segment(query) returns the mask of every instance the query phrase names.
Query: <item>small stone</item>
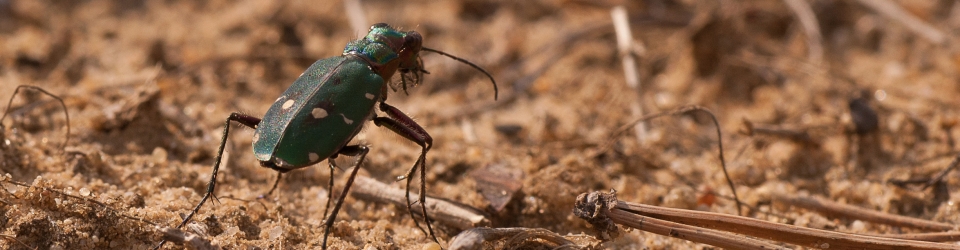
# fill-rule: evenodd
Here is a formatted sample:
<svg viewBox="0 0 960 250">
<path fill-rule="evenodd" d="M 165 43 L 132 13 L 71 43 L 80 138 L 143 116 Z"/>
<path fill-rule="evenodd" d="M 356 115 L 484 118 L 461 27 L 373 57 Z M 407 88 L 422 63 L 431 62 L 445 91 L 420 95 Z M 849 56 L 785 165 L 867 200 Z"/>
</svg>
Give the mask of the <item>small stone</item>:
<svg viewBox="0 0 960 250">
<path fill-rule="evenodd" d="M 276 227 L 275 227 L 269 230 L 269 241 L 274 241 L 281 236 L 283 232 L 282 227 L 278 227 L 280 226 Z"/>
<path fill-rule="evenodd" d="M 425 250 L 440 250 L 442 249 L 440 245 L 435 242 L 431 242 L 425 245 L 424 245 L 422 249 Z"/>
<path fill-rule="evenodd" d="M 151 156 L 156 162 L 158 162 L 162 163 L 167 161 L 168 153 L 166 150 L 160 147 L 157 147 L 153 149 Z"/>
</svg>

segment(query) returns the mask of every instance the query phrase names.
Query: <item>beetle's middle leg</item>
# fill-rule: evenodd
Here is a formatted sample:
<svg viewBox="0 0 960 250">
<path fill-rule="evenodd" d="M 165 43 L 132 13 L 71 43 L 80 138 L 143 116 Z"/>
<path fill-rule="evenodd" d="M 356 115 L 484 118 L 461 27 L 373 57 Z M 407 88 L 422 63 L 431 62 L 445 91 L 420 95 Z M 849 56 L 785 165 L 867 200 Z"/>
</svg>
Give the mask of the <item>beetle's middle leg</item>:
<svg viewBox="0 0 960 250">
<path fill-rule="evenodd" d="M 363 161 L 369 150 L 368 146 L 358 145 L 351 146 L 346 146 L 342 148 L 333 156 L 327 159 L 330 165 L 331 171 L 330 181 L 328 191 L 328 200 L 324 211 L 324 215 L 326 218 L 326 212 L 332 198 L 333 190 L 333 169 L 337 167 L 334 159 L 339 155 L 358 156 L 355 166 L 347 180 L 342 192 L 339 196 L 338 200 L 333 209 L 329 217 L 325 221 L 325 227 L 322 248 L 326 250 L 327 242 L 327 238 L 340 209 L 342 206 L 346 196 L 353 183 Z"/>
<path fill-rule="evenodd" d="M 407 207 L 413 217 L 414 214 L 410 200 L 410 184 L 414 173 L 419 167 L 421 183 L 419 199 L 418 201 L 421 205 L 425 223 L 429 231 L 429 235 L 433 237 L 434 241 L 439 242 L 432 229 L 431 220 L 427 212 L 425 194 L 426 189 L 425 180 L 425 165 L 426 155 L 432 146 L 433 140 L 431 136 L 418 124 L 415 121 L 398 109 L 385 103 L 381 102 L 378 108 L 390 117 L 375 117 L 373 120 L 376 126 L 387 128 L 409 140 L 416 143 L 422 147 L 421 153 L 413 167 L 408 172 L 404 177 L 406 180 L 406 195 Z M 421 231 L 425 231 L 415 219 L 414 220 L 415 224 Z"/>
<path fill-rule="evenodd" d="M 338 151 L 337 153 L 330 156 L 327 160 L 329 167 L 330 175 L 328 186 L 328 197 L 323 214 L 324 218 L 327 216 L 327 213 L 333 198 L 334 175 L 335 170 L 339 168 L 336 163 L 336 158 L 340 155 L 354 156 L 355 157 L 361 154 L 365 154 L 367 153 L 365 148 L 361 149 L 359 145 L 353 146 L 346 146 Z M 355 163 L 355 167 L 359 167 L 363 160 L 359 160 Z"/>
</svg>

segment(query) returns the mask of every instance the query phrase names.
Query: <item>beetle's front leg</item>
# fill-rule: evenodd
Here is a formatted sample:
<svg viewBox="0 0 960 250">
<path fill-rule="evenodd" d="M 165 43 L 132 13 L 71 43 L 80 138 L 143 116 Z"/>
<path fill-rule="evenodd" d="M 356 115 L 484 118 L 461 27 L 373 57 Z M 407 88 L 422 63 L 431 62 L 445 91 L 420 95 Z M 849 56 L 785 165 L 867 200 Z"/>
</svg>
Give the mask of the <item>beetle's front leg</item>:
<svg viewBox="0 0 960 250">
<path fill-rule="evenodd" d="M 385 103 L 381 102 L 378 108 L 389 117 L 375 117 L 373 120 L 376 126 L 387 128 L 409 140 L 416 143 L 422 147 L 421 153 L 413 167 L 408 172 L 404 177 L 406 180 L 406 193 L 407 207 L 413 217 L 413 212 L 410 200 L 410 194 L 409 189 L 413 174 L 419 167 L 420 171 L 421 186 L 419 198 L 425 222 L 430 234 L 437 243 L 438 241 L 432 229 L 431 220 L 426 210 L 425 197 L 425 192 L 426 188 L 425 181 L 425 166 L 426 154 L 432 146 L 433 140 L 431 136 L 418 124 L 398 109 Z M 421 231 L 425 231 L 415 219 L 414 220 L 415 224 Z"/>
</svg>

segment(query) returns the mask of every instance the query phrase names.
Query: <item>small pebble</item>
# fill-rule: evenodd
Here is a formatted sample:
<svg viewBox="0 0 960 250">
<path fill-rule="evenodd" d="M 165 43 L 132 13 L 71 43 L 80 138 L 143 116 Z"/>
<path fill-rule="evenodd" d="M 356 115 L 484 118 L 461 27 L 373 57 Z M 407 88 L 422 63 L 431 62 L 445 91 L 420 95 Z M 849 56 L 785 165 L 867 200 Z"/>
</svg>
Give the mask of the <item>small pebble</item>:
<svg viewBox="0 0 960 250">
<path fill-rule="evenodd" d="M 275 240 L 281 236 L 283 231 L 281 227 L 278 226 L 271 229 L 270 228 L 269 235 L 269 239 L 270 241 L 274 241 Z"/>
<path fill-rule="evenodd" d="M 434 242 L 427 243 L 429 244 L 424 245 L 422 249 L 425 250 L 440 250 L 442 249 L 440 245 L 438 243 Z"/>
</svg>

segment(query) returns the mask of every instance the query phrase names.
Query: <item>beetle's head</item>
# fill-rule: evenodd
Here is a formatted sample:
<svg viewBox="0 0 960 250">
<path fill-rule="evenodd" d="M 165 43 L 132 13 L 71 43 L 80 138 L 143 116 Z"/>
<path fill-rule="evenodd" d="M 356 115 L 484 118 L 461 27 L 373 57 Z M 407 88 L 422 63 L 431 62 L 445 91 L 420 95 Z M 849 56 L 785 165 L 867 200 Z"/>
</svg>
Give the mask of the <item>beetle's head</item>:
<svg viewBox="0 0 960 250">
<path fill-rule="evenodd" d="M 345 49 L 344 54 L 353 53 L 361 56 L 371 63 L 372 69 L 387 81 L 391 79 L 395 72 L 400 71 L 401 75 L 399 83 L 403 85 L 404 91 L 408 82 L 412 84 L 418 84 L 424 72 L 419 54 L 422 48 L 422 37 L 417 31 L 401 31 L 384 23 L 379 23 L 371 26 L 369 32 L 364 38 L 349 43 Z M 396 86 L 391 85 L 395 91 Z"/>
<path fill-rule="evenodd" d="M 370 27 L 370 29 L 365 39 L 386 45 L 397 56 L 388 63 L 397 62 L 400 68 L 409 68 L 418 65 L 417 60 L 422 47 L 422 37 L 417 31 L 401 31 L 384 23 L 377 23 Z"/>
</svg>

